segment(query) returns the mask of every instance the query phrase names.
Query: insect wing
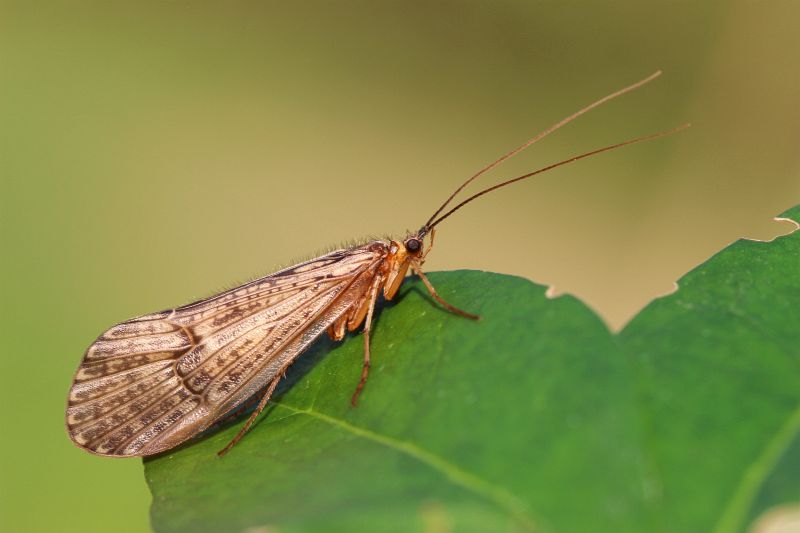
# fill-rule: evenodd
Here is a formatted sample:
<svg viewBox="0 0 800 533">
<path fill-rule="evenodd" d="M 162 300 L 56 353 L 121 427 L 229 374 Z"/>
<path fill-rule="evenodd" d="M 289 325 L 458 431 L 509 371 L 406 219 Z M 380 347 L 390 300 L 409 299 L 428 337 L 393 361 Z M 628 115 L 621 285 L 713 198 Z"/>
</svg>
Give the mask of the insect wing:
<svg viewBox="0 0 800 533">
<path fill-rule="evenodd" d="M 69 396 L 66 421 L 70 436 L 76 444 L 96 454 L 119 456 L 144 456 L 170 449 L 197 434 L 261 389 L 286 367 L 333 322 L 364 296 L 385 255 L 385 248 L 374 243 L 345 250 L 339 250 L 211 297 L 179 308 L 136 318 L 110 328 L 88 348 L 77 372 Z"/>
</svg>

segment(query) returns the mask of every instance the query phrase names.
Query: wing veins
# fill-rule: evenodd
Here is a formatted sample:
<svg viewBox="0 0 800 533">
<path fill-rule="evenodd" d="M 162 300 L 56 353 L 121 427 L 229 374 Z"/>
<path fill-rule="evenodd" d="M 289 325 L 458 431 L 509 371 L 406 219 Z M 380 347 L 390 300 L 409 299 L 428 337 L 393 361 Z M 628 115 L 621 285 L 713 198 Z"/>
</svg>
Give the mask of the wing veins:
<svg viewBox="0 0 800 533">
<path fill-rule="evenodd" d="M 77 425 L 73 426 L 76 430 L 84 427 L 91 422 L 97 422 L 108 416 L 112 416 L 118 410 L 129 405 L 139 399 L 141 397 L 134 397 L 127 401 L 102 414 L 101 417 L 80 422 Z M 159 387 L 160 385 L 174 377 L 178 377 L 179 382 L 180 378 L 175 372 L 174 365 L 171 373 L 154 384 L 153 388 Z M 103 395 L 90 401 L 88 403 L 75 406 L 76 407 L 91 407 L 92 404 L 107 396 Z M 122 388 L 114 392 L 124 392 L 140 382 L 143 378 Z M 144 408 L 149 408 L 149 405 Z M 168 365 L 165 369 L 169 368 Z M 146 377 L 152 377 L 152 375 Z"/>
<path fill-rule="evenodd" d="M 162 358 L 149 361 L 147 364 L 155 363 L 172 359 L 177 359 L 192 348 L 188 345 L 187 347 L 174 350 L 162 350 L 124 353 L 99 359 L 87 360 L 85 358 L 80 368 L 90 368 L 100 366 L 104 364 L 126 359 L 135 356 L 166 354 L 173 354 Z M 110 376 L 138 367 L 122 368 L 119 371 L 103 374 L 103 376 Z"/>
<path fill-rule="evenodd" d="M 360 293 L 360 287 L 375 275 L 388 250 L 385 243 L 373 241 L 350 249 L 338 250 L 287 268 L 208 298 L 169 310 L 142 316 L 116 325 L 98 338 L 86 352 L 71 389 L 66 418 L 70 434 L 76 444 L 102 455 L 148 455 L 188 440 L 220 419 L 220 410 L 224 414 L 242 403 L 253 386 L 271 378 L 295 361 L 324 331 L 324 327 L 345 313 Z M 86 359 L 92 349 L 101 355 Z M 179 368 L 191 369 L 183 376 Z"/>
<path fill-rule="evenodd" d="M 179 391 L 184 387 L 178 379 L 179 384 L 175 387 L 162 394 L 151 401 L 140 411 L 130 417 L 125 419 L 123 422 L 112 427 L 90 441 L 92 444 L 112 434 L 125 428 L 128 423 L 148 413 L 156 403 L 163 401 L 167 397 Z M 131 440 L 151 424 L 148 423 L 140 429 L 136 431 L 134 435 L 128 440 Z M 117 446 L 113 449 L 116 451 L 121 446 Z M 196 396 L 190 392 L 190 396 Z"/>
<path fill-rule="evenodd" d="M 297 276 L 317 270 L 323 270 L 327 267 L 340 262 L 348 257 L 353 258 L 352 252 L 348 254 L 343 254 L 348 250 L 337 250 L 325 256 L 292 266 L 269 275 L 255 280 L 230 290 L 217 295 L 181 306 L 172 310 L 173 314 L 183 311 L 191 310 L 212 303 L 216 302 L 237 291 L 246 290 L 272 279 L 280 279 L 287 276 Z M 311 270 L 298 273 L 292 272 L 298 269 L 309 265 L 315 262 L 321 262 L 325 260 L 325 263 Z M 247 298 L 247 294 L 234 298 L 237 300 L 243 297 Z M 371 262 L 369 258 L 365 258 L 360 261 Z M 339 254 L 333 258 L 329 256 L 333 254 Z M 364 252 L 365 255 L 373 255 Z"/>
<path fill-rule="evenodd" d="M 288 311 L 280 319 L 258 324 L 234 337 L 224 344 L 220 346 L 215 350 L 195 368 L 181 376 L 184 382 L 202 369 L 204 363 L 210 360 L 214 355 L 234 342 L 238 339 L 258 328 L 274 322 L 278 322 L 286 319 L 286 317 L 295 313 L 312 302 L 307 300 L 299 303 Z M 262 342 L 269 334 L 269 331 L 253 348 L 249 349 L 246 353 L 227 364 L 221 369 L 218 375 L 223 375 L 230 365 L 234 364 L 248 354 Z M 339 286 L 334 284 L 316 296 L 318 298 L 323 296 L 331 292 Z M 236 322 L 230 324 L 224 329 L 237 324 L 246 319 L 244 318 Z M 354 279 L 363 273 L 363 271 L 353 275 Z M 250 318 L 255 315 L 252 315 L 246 318 Z M 347 290 L 346 286 L 343 291 Z M 212 335 L 207 338 L 210 338 L 214 335 Z M 267 309 L 261 310 L 266 311 Z"/>
<path fill-rule="evenodd" d="M 226 302 L 225 307 L 216 307 L 213 313 L 196 320 L 189 322 L 188 327 L 196 327 L 214 319 L 229 312 L 238 305 L 249 303 L 259 303 L 282 294 L 295 291 L 299 294 L 310 287 L 314 285 L 322 282 L 335 284 L 343 279 L 347 279 L 351 274 L 333 277 L 315 279 L 300 285 L 290 286 L 275 292 L 266 293 L 256 298 L 247 299 L 230 306 Z M 213 335 L 216 332 L 238 323 L 270 307 L 265 307 L 250 315 L 244 315 L 238 319 L 227 324 L 209 335 Z M 182 317 L 173 317 L 179 319 Z"/>
<path fill-rule="evenodd" d="M 116 376 L 126 371 L 138 371 L 145 372 L 151 366 L 155 366 L 161 364 L 163 365 L 166 359 L 149 362 L 138 367 L 133 367 L 127 370 L 103 375 L 103 376 L 91 378 L 80 382 L 76 382 L 75 385 L 82 386 L 97 381 L 103 380 L 103 378 Z M 105 393 L 86 401 L 88 403 L 104 397 L 110 393 Z M 153 374 L 145 374 L 130 384 L 139 382 Z M 83 404 L 74 404 L 70 402 L 68 406 L 79 405 Z M 169 365 L 164 365 L 165 369 Z M 72 391 L 75 388 L 74 385 Z"/>
<path fill-rule="evenodd" d="M 341 294 L 339 295 L 326 305 L 320 308 L 315 314 L 313 319 L 309 319 L 306 323 L 313 322 L 328 309 L 335 304 L 338 299 L 343 296 L 352 285 L 364 272 L 369 270 L 382 261 L 382 258 L 372 262 L 363 270 L 357 274 L 352 276 L 352 280 L 342 290 Z M 284 340 L 279 347 L 273 349 L 273 355 L 279 352 L 291 342 L 305 329 L 301 326 Z M 230 398 L 252 381 L 257 374 L 257 372 L 248 379 L 246 379 L 225 396 Z M 296 353 L 291 358 L 292 362 L 302 354 Z M 273 358 L 270 358 L 264 363 L 266 364 Z M 230 409 L 237 407 L 232 405 L 226 412 Z M 342 314 L 347 311 L 346 307 L 342 312 Z M 217 416 L 223 416 L 224 414 Z"/>
<path fill-rule="evenodd" d="M 190 391 L 187 397 L 181 399 L 180 402 L 166 410 L 164 413 L 158 416 L 152 421 L 146 424 L 135 432 L 133 435 L 123 441 L 113 449 L 116 451 L 122 449 L 150 428 L 159 422 L 165 417 L 169 415 L 188 400 L 195 399 L 200 399 Z M 162 401 L 167 397 L 185 387 L 180 385 L 160 397 L 157 401 Z M 150 411 L 152 407 L 152 404 L 148 406 L 147 410 Z M 182 418 L 187 414 L 187 413 L 180 417 Z"/>
<path fill-rule="evenodd" d="M 136 431 L 133 435 L 114 447 L 114 451 L 122 449 L 148 429 L 152 427 L 193 396 L 205 404 L 205 392 L 200 395 L 193 392 L 186 384 L 188 378 L 203 367 L 199 366 L 184 376 L 177 373 L 177 360 L 172 364 L 174 374 L 159 382 L 159 386 L 173 377 L 177 377 L 179 384 L 175 387 L 168 390 L 148 403 L 144 408 L 90 441 L 93 444 L 122 429 L 133 420 L 143 417 L 153 410 L 155 405 L 182 389 L 186 390 L 190 394 L 185 398 L 152 421 Z M 280 352 L 283 348 L 297 337 L 304 328 L 301 324 L 279 345 L 272 350 L 272 357 L 269 357 L 258 366 L 262 367 L 267 365 L 273 358 L 275 354 Z M 220 370 L 217 378 L 224 376 L 230 367 L 241 361 L 255 350 L 262 346 L 268 336 L 268 332 L 260 341 L 241 356 L 234 359 Z M 352 279 L 342 290 L 342 296 L 359 276 L 375 265 L 373 264 L 352 275 Z M 234 396 L 237 392 L 251 382 L 252 378 L 246 379 L 238 386 L 227 394 L 226 397 Z M 319 317 L 323 312 L 336 302 L 341 294 L 316 312 L 312 321 Z M 313 302 L 306 301 L 289 311 L 286 316 L 297 312 Z M 321 297 L 335 290 L 338 286 L 334 284 L 316 297 Z M 236 339 L 234 338 L 213 353 L 228 345 Z M 242 334 L 252 331 L 260 326 L 256 325 Z M 215 378 L 207 385 L 206 389 L 218 380 Z M 122 405 L 106 414 L 109 415 L 122 407 Z M 135 402 L 135 398 L 125 404 Z M 340 276 L 344 279 L 349 276 Z"/>
<path fill-rule="evenodd" d="M 338 276 L 324 277 L 317 276 L 309 281 L 298 283 L 297 285 L 283 286 L 279 284 L 274 285 L 263 290 L 247 294 L 244 294 L 224 303 L 225 306 L 231 306 L 253 300 L 259 300 L 265 297 L 276 295 L 295 289 L 301 289 L 313 284 L 320 279 L 327 279 L 333 281 L 347 277 L 351 274 L 343 274 Z M 284 281 L 288 282 L 293 277 L 300 277 L 300 274 L 292 274 Z M 282 277 L 276 277 L 277 280 L 281 280 Z M 255 297 L 253 295 L 263 295 Z M 270 291 L 274 288 L 274 292 Z M 180 310 L 181 308 L 175 309 Z M 304 272 L 303 274 L 308 274 Z M 211 301 L 206 302 L 211 303 Z"/>
</svg>

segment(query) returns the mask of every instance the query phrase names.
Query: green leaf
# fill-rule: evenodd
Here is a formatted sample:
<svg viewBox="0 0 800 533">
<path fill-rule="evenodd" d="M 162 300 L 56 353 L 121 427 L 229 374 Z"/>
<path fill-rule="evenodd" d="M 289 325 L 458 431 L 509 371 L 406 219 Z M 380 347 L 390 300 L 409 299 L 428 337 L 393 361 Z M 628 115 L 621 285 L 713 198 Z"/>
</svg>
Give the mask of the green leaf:
<svg viewBox="0 0 800 533">
<path fill-rule="evenodd" d="M 448 300 L 484 317 L 477 323 L 446 313 L 432 303 L 417 279 L 408 280 L 398 298 L 381 309 L 374 332 L 372 374 L 357 410 L 348 401 L 360 374 L 362 351 L 360 335 L 339 344 L 323 341 L 294 364 L 269 411 L 223 460 L 215 455 L 241 427 L 237 423 L 170 454 L 146 461 L 146 477 L 153 493 L 152 522 L 157 531 L 239 531 L 249 528 L 286 531 L 557 531 L 562 532 L 743 531 L 763 510 L 800 499 L 800 231 L 770 243 L 738 241 L 684 277 L 677 292 L 650 304 L 618 335 L 613 335 L 593 312 L 573 297 L 546 298 L 544 287 L 516 277 L 470 271 L 431 274 L 431 280 Z M 785 215 L 800 220 L 800 207 Z"/>
</svg>

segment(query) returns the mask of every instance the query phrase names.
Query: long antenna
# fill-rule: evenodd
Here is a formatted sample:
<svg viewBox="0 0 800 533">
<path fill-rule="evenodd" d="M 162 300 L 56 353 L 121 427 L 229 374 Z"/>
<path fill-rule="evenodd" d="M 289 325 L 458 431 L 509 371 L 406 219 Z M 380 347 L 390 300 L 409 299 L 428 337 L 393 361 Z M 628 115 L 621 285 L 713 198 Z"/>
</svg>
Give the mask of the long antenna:
<svg viewBox="0 0 800 533">
<path fill-rule="evenodd" d="M 445 208 L 453 199 L 457 194 L 478 177 L 499 165 L 548 135 L 582 115 L 610 100 L 636 89 L 649 82 L 661 75 L 661 71 L 659 70 L 644 79 L 604 97 L 583 108 L 571 115 L 554 124 L 527 141 L 517 148 L 509 152 L 487 166 L 480 170 L 468 179 L 452 193 L 442 205 L 436 210 L 423 227 L 432 227 L 432 222 Z"/>
<path fill-rule="evenodd" d="M 434 227 L 465 205 L 481 196 L 500 188 L 550 170 L 579 160 L 588 157 L 625 146 L 669 135 L 690 127 L 688 123 L 672 129 L 628 140 L 615 144 L 596 149 L 547 166 L 523 175 L 503 182 L 483 190 L 471 196 L 454 207 L 438 218 L 424 226 L 423 229 L 428 230 Z"/>
</svg>

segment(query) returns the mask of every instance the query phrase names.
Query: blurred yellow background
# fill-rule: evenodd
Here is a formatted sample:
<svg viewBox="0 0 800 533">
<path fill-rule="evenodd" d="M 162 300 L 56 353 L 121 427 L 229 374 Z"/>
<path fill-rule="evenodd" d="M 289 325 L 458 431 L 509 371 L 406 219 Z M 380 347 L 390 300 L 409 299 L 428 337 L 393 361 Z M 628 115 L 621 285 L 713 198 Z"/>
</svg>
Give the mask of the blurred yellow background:
<svg viewBox="0 0 800 533">
<path fill-rule="evenodd" d="M 663 68 L 665 74 L 654 83 L 580 119 L 481 180 L 474 189 L 586 150 L 691 121 L 694 128 L 679 135 L 599 156 L 485 197 L 441 225 L 428 270 L 472 268 L 518 274 L 579 297 L 617 328 L 692 267 L 741 236 L 768 239 L 791 229 L 771 217 L 800 201 L 800 65 L 800 4 L 793 1 L 613 2 L 39 2 L 3 3 L 0 9 L 0 178 L 2 185 L 2 406 L 0 528 L 4 531 L 144 531 L 148 526 L 149 497 L 139 461 L 93 457 L 71 446 L 63 428 L 63 409 L 71 378 L 86 346 L 105 328 L 133 316 L 181 304 L 347 239 L 415 230 L 456 185 L 481 166 L 594 99 Z"/>
</svg>

